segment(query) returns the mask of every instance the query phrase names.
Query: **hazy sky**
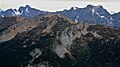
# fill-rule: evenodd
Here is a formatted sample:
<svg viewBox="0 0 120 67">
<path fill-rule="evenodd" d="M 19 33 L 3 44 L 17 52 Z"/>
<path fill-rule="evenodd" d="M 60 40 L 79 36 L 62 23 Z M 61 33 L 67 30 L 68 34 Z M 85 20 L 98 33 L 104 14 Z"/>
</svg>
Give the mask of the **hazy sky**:
<svg viewBox="0 0 120 67">
<path fill-rule="evenodd" d="M 0 0 L 0 8 L 4 10 L 8 9 L 9 8 L 14 8 L 18 9 L 20 5 L 21 6 L 24 6 L 28 4 L 29 5 L 34 8 L 41 9 L 39 10 L 52 11 L 57 11 L 65 9 L 70 9 L 70 7 L 78 7 L 82 8 L 87 6 L 85 5 L 91 4 L 96 6 L 97 5 L 104 5 L 102 6 L 110 12 L 112 11 L 119 12 L 120 10 L 120 0 L 113 0 L 115 1 L 111 0 Z"/>
</svg>

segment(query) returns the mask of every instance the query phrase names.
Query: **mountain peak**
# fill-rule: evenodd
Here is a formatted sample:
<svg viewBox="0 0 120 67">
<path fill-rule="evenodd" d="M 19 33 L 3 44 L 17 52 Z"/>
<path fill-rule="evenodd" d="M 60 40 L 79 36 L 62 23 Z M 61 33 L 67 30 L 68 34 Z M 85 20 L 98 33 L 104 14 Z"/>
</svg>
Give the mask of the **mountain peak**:
<svg viewBox="0 0 120 67">
<path fill-rule="evenodd" d="M 89 6 L 88 4 L 86 8 L 93 8 L 94 6 L 89 4 Z"/>
<path fill-rule="evenodd" d="M 74 10 L 78 9 L 78 7 L 71 7 L 72 10 Z"/>
<path fill-rule="evenodd" d="M 32 8 L 28 5 L 26 5 L 25 8 Z"/>
<path fill-rule="evenodd" d="M 103 10 L 103 6 L 101 5 L 94 6 L 94 5 L 89 4 L 89 6 L 88 4 L 86 8 L 94 8 L 94 7 L 98 8 L 102 8 Z"/>
<path fill-rule="evenodd" d="M 20 6 L 19 10 L 21 9 L 24 10 L 22 9 L 27 9 L 32 8 L 28 5 L 27 4 L 24 8 L 24 6 Z"/>
<path fill-rule="evenodd" d="M 20 8 L 32 8 L 28 5 L 24 5 L 26 6 L 20 6 Z"/>
<path fill-rule="evenodd" d="M 99 5 L 95 7 L 102 8 L 104 7 L 102 5 Z"/>
<path fill-rule="evenodd" d="M 27 7 L 31 7 L 28 5 L 24 6 Z"/>
</svg>

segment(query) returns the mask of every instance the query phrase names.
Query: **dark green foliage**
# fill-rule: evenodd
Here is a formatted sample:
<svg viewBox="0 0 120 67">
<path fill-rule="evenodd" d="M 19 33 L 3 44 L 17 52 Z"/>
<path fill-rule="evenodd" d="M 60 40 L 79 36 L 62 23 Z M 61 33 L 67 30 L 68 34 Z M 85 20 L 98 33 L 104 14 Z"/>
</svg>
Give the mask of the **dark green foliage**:
<svg viewBox="0 0 120 67">
<path fill-rule="evenodd" d="M 89 63 L 88 66 L 95 67 L 119 67 L 120 65 L 120 59 L 119 61 L 120 57 L 119 54 L 120 56 L 120 39 L 112 39 L 114 40 L 110 39 L 94 39 L 89 45 L 91 53 L 91 55 L 88 62 Z"/>
</svg>

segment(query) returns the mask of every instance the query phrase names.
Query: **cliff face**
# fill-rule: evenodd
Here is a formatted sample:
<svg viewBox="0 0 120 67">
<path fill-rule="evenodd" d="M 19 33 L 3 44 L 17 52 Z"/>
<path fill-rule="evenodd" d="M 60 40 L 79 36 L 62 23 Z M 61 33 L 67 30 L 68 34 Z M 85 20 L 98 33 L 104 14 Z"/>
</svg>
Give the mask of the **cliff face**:
<svg viewBox="0 0 120 67">
<path fill-rule="evenodd" d="M 91 25 L 84 23 L 76 23 L 65 17 L 61 15 L 51 14 L 47 15 L 43 15 L 37 16 L 33 18 L 25 20 L 20 21 L 20 22 L 13 25 L 3 31 L 4 33 L 6 30 L 10 30 L 10 32 L 13 32 L 13 31 L 11 28 L 18 24 L 22 24 L 15 28 L 16 34 L 11 34 L 15 37 L 11 37 L 10 33 L 6 37 L 10 37 L 10 39 L 8 38 L 3 41 L 4 40 L 0 40 L 1 41 L 0 46 L 1 44 L 0 51 L 1 55 L 0 56 L 0 65 L 4 66 L 15 67 L 23 67 L 46 66 L 51 67 L 49 66 L 56 67 L 67 67 L 65 66 L 72 67 L 111 67 L 116 66 L 114 67 L 119 67 L 120 57 L 119 58 L 120 52 L 120 30 L 111 28 L 112 27 L 108 27 L 101 25 Z M 5 36 L 5 34 L 2 34 L 1 37 Z M 30 30 L 23 29 L 24 27 Z M 22 29 L 23 30 L 21 31 L 18 29 Z M 26 27 L 30 27 L 30 29 L 28 28 Z M 29 21 L 30 19 L 31 21 L 31 22 Z"/>
</svg>

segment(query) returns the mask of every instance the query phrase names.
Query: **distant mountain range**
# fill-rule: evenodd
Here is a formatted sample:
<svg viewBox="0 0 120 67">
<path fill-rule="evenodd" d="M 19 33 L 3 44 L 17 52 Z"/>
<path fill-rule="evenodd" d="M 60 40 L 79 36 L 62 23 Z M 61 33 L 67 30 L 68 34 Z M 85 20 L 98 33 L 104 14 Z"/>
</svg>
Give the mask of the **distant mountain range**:
<svg viewBox="0 0 120 67">
<path fill-rule="evenodd" d="M 107 26 L 111 26 L 116 28 L 120 28 L 120 12 L 113 14 L 111 14 L 105 9 L 100 5 L 96 6 L 90 5 L 85 6 L 87 7 L 81 8 L 75 7 L 71 7 L 71 9 L 67 10 L 66 9 L 62 11 L 51 12 L 43 11 L 33 8 L 32 8 L 28 5 L 24 6 L 26 7 L 21 6 L 18 10 L 16 9 L 9 9 L 5 11 L 1 11 L 0 13 L 0 17 L 16 16 L 22 16 L 20 17 L 30 18 L 36 16 L 40 14 L 61 14 L 69 18 L 74 21 L 79 22 L 83 22 L 91 24 L 99 24 Z"/>
<path fill-rule="evenodd" d="M 48 12 L 38 10 L 30 7 L 29 5 L 24 6 L 26 7 L 20 6 L 21 7 L 17 10 L 18 9 L 9 9 L 5 11 L 2 11 L 0 17 L 4 17 L 15 16 L 19 16 L 23 17 L 28 18 L 36 16 L 40 14 L 46 14 Z"/>
</svg>

